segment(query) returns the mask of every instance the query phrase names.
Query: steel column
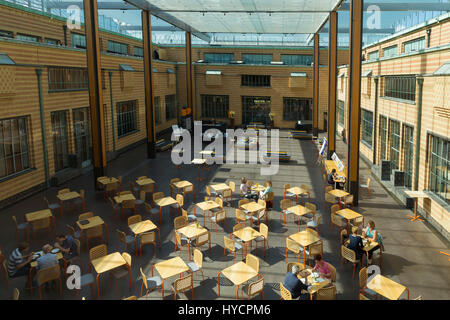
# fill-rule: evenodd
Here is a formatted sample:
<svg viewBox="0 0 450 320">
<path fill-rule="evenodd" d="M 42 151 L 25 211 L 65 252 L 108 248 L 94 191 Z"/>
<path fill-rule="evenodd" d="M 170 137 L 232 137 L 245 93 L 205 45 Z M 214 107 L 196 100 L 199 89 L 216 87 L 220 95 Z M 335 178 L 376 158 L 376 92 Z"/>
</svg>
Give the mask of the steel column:
<svg viewBox="0 0 450 320">
<path fill-rule="evenodd" d="M 147 137 L 147 157 L 153 160 L 156 156 L 155 146 L 156 134 L 154 116 L 154 109 L 153 75 L 152 58 L 153 60 L 151 29 L 151 13 L 147 10 L 142 10 L 141 16 L 142 18 L 142 31 L 144 54 L 143 60 L 144 62 L 144 80 L 145 102 L 146 117 Z"/>
<path fill-rule="evenodd" d="M 377 130 L 378 118 L 378 95 L 379 81 L 379 77 L 377 76 L 373 79 L 375 83 L 375 97 L 374 108 L 373 129 L 373 157 L 372 161 L 375 165 L 377 160 L 378 142 Z"/>
<path fill-rule="evenodd" d="M 186 56 L 186 87 L 187 93 L 186 98 L 186 102 L 189 108 L 191 108 L 192 114 L 192 118 L 194 121 L 195 112 L 193 102 L 193 87 L 192 74 L 193 76 L 192 67 L 192 44 L 191 35 L 190 31 L 185 33 L 186 37 L 186 44 L 185 48 L 186 52 L 185 58 Z"/>
<path fill-rule="evenodd" d="M 318 116 L 319 108 L 319 35 L 317 32 L 314 36 L 314 42 L 313 65 L 313 134 L 316 138 L 318 135 L 318 122 L 319 114 Z"/>
<path fill-rule="evenodd" d="M 349 127 L 348 160 L 348 181 L 347 186 L 348 192 L 354 196 L 353 206 L 358 206 L 359 182 L 359 162 L 360 140 L 360 105 L 361 83 L 362 38 L 363 12 L 363 0 L 351 0 L 350 23 L 351 27 L 350 40 L 350 52 L 349 99 Z"/>
<path fill-rule="evenodd" d="M 418 191 L 419 177 L 420 152 L 421 132 L 422 117 L 423 95 L 423 88 L 424 78 L 420 77 L 421 78 L 417 78 L 418 88 L 419 89 L 418 102 L 417 106 L 418 106 L 417 120 L 416 131 L 415 152 L 414 175 L 414 189 L 412 190 Z"/>
<path fill-rule="evenodd" d="M 91 124 L 93 155 L 94 171 L 94 182 L 96 186 L 97 177 L 106 176 L 106 152 L 105 139 L 104 120 L 103 99 L 101 77 L 101 69 L 99 37 L 98 22 L 97 0 L 84 0 L 85 29 L 86 39 L 86 50 L 89 85 L 89 96 Z"/>
<path fill-rule="evenodd" d="M 337 35 L 338 17 L 337 12 L 334 11 L 330 13 L 329 22 L 330 27 L 329 30 L 329 48 L 328 52 L 329 62 L 329 84 L 328 93 L 329 91 L 328 100 L 328 131 L 328 144 L 327 157 L 330 161 L 332 155 L 335 151 L 336 139 L 336 115 L 337 93 Z"/>
</svg>

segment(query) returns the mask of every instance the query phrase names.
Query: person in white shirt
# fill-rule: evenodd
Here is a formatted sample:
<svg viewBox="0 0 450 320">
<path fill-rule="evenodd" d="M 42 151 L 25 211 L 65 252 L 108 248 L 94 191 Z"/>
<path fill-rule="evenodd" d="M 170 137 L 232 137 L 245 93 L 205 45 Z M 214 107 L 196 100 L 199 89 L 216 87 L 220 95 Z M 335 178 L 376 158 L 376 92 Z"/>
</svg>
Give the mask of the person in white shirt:
<svg viewBox="0 0 450 320">
<path fill-rule="evenodd" d="M 241 194 L 241 197 L 245 197 L 248 194 L 249 190 L 247 183 L 247 181 L 245 177 L 244 176 L 241 180 L 240 190 Z"/>
</svg>

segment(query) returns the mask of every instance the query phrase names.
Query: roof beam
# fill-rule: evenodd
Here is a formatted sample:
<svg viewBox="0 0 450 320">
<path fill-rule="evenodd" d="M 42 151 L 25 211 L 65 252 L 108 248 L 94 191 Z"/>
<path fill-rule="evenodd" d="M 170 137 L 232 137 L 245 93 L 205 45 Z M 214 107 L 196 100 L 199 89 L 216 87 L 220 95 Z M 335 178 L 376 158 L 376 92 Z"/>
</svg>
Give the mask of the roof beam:
<svg viewBox="0 0 450 320">
<path fill-rule="evenodd" d="M 380 8 L 380 11 L 402 12 L 413 11 L 450 11 L 450 3 L 431 3 L 427 2 L 417 3 L 412 2 L 398 3 L 374 3 L 369 2 L 363 4 L 363 10 L 365 11 L 371 6 L 376 6 Z M 343 3 L 337 11 L 350 11 L 350 3 Z"/>
</svg>

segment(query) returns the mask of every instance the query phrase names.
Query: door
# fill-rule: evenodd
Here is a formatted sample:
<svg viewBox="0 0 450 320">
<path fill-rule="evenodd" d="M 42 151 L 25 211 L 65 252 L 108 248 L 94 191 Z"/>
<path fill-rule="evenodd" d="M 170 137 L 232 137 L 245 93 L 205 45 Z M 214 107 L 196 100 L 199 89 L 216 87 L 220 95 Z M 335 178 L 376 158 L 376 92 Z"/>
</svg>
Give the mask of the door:
<svg viewBox="0 0 450 320">
<path fill-rule="evenodd" d="M 75 151 L 77 155 L 78 162 L 81 163 L 81 167 L 86 167 L 90 165 L 92 156 L 91 149 L 90 123 L 89 116 L 89 108 L 86 108 L 73 109 L 73 119 L 75 147 Z"/>
<path fill-rule="evenodd" d="M 270 110 L 270 97 L 262 97 L 246 96 L 242 96 L 242 124 L 247 125 L 252 122 L 258 122 L 262 123 L 266 126 L 270 126 L 270 116 L 269 118 Z"/>
</svg>

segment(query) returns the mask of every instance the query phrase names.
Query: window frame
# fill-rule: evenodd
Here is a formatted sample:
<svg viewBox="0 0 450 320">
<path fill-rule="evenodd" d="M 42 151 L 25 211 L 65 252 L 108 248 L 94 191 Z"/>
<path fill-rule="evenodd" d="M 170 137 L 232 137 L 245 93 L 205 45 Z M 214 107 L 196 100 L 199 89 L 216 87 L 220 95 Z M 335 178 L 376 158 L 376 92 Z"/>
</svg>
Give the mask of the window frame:
<svg viewBox="0 0 450 320">
<path fill-rule="evenodd" d="M 203 59 L 205 63 L 217 63 L 226 64 L 230 62 L 230 61 L 234 61 L 234 53 L 223 53 L 209 52 L 205 52 L 203 55 Z M 206 57 L 214 57 L 213 59 L 209 59 Z M 231 59 L 224 58 L 226 55 L 228 58 L 231 57 Z M 218 56 L 222 57 L 221 59 L 217 59 Z"/>
<path fill-rule="evenodd" d="M 166 117 L 165 121 L 169 121 L 177 118 L 177 103 L 176 94 L 171 94 L 169 95 L 165 95 L 165 113 Z M 172 100 L 173 97 L 173 102 Z"/>
<path fill-rule="evenodd" d="M 416 75 L 390 75 L 388 76 L 383 76 L 384 87 L 383 90 L 383 97 L 390 99 L 397 99 L 402 101 L 411 103 L 415 103 L 416 99 Z"/>
<path fill-rule="evenodd" d="M 394 170 L 400 170 L 401 152 L 401 137 L 400 122 L 396 120 L 392 119 L 389 119 L 389 159 L 391 163 L 391 169 Z M 394 124 L 398 131 L 394 132 Z M 393 155 L 395 155 L 396 161 L 393 161 Z M 398 143 L 394 144 L 394 141 L 397 141 L 398 139 Z M 396 166 L 393 165 L 395 164 Z"/>
<path fill-rule="evenodd" d="M 56 173 L 67 168 L 69 163 L 68 156 L 69 153 L 68 148 L 68 138 L 69 140 L 68 131 L 68 119 L 67 114 L 68 110 L 58 110 L 50 113 L 51 120 L 52 132 L 53 147 L 54 165 L 54 169 Z M 57 125 L 54 122 L 54 117 L 59 116 Z M 62 114 L 64 119 L 64 124 L 61 126 Z M 57 132 L 59 133 L 61 138 L 57 138 Z M 62 150 L 59 155 L 58 150 Z"/>
<path fill-rule="evenodd" d="M 373 121 L 374 123 L 373 116 L 373 111 L 368 110 L 364 109 L 361 109 L 361 142 L 371 149 L 372 149 L 373 145 Z"/>
<path fill-rule="evenodd" d="M 281 54 L 281 61 L 286 65 L 294 65 L 307 66 L 311 66 L 311 65 L 313 61 L 313 55 L 305 54 Z M 308 64 L 307 62 L 293 63 L 294 58 L 298 58 L 296 59 L 301 60 L 303 59 L 308 60 L 310 59 L 310 63 Z"/>
<path fill-rule="evenodd" d="M 122 138 L 139 131 L 138 122 L 138 100 L 130 100 L 126 101 L 116 102 L 117 132 L 118 138 Z M 130 110 L 123 110 L 127 108 Z"/>
<path fill-rule="evenodd" d="M 241 86 L 244 87 L 261 87 L 270 88 L 271 86 L 271 76 L 269 75 L 256 75 L 242 74 L 241 77 Z"/>
<path fill-rule="evenodd" d="M 203 118 L 224 119 L 228 119 L 229 105 L 229 95 L 220 95 L 200 94 L 201 104 L 201 117 Z M 222 99 L 219 103 L 215 100 Z"/>
<path fill-rule="evenodd" d="M 429 144 L 428 148 L 429 152 L 429 173 L 428 190 L 438 197 L 440 199 L 446 203 L 446 205 L 450 205 L 450 199 L 448 199 L 448 192 L 450 183 L 448 169 L 450 166 L 450 141 L 442 137 L 430 133 L 428 134 L 429 140 Z M 440 150 L 438 150 L 440 141 L 441 146 Z M 436 167 L 444 168 L 440 170 Z M 442 191 L 445 196 L 442 196 Z M 446 174 L 447 178 L 444 178 Z M 435 142 L 439 142 L 436 144 Z"/>
<path fill-rule="evenodd" d="M 301 120 L 304 121 L 312 121 L 312 98 L 292 97 L 283 97 L 283 121 L 297 121 Z M 307 110 L 308 119 L 304 119 L 303 115 L 306 114 L 299 109 L 301 109 L 304 111 L 305 108 L 309 109 Z"/>
<path fill-rule="evenodd" d="M 270 64 L 273 60 L 273 54 L 259 54 L 247 53 L 243 53 L 242 56 L 242 62 L 243 60 L 245 64 L 261 65 L 265 65 Z M 258 58 L 254 60 L 259 60 L 261 61 L 254 62 L 253 60 L 253 62 L 248 59 L 250 57 L 254 58 Z M 269 58 L 270 56 L 270 61 L 266 61 L 265 58 Z"/>
</svg>

